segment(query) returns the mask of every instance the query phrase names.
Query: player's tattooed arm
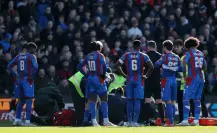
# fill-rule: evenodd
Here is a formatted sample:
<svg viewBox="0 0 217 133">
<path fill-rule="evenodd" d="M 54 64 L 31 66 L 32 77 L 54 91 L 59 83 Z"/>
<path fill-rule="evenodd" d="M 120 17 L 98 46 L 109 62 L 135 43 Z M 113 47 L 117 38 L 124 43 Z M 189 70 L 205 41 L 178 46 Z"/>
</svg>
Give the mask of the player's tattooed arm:
<svg viewBox="0 0 217 133">
<path fill-rule="evenodd" d="M 148 69 L 147 73 L 142 77 L 146 79 L 149 77 L 150 77 L 154 69 L 154 66 L 152 62 L 150 61 L 147 62 Z"/>
<path fill-rule="evenodd" d="M 123 77 L 127 78 L 127 76 L 123 71 L 121 67 L 122 64 L 119 60 L 116 64 L 116 68 L 117 72 L 123 76 Z"/>
</svg>

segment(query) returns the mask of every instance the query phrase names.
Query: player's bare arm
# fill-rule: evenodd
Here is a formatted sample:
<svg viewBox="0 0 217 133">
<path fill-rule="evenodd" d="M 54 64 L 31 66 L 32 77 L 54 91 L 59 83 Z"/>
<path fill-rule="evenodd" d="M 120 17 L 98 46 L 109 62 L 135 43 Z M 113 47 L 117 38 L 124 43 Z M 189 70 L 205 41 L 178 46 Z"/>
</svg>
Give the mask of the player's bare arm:
<svg viewBox="0 0 217 133">
<path fill-rule="evenodd" d="M 118 71 L 122 76 L 126 78 L 127 76 L 123 71 L 121 67 L 122 63 L 120 61 L 120 59 L 116 64 L 117 73 Z"/>
</svg>

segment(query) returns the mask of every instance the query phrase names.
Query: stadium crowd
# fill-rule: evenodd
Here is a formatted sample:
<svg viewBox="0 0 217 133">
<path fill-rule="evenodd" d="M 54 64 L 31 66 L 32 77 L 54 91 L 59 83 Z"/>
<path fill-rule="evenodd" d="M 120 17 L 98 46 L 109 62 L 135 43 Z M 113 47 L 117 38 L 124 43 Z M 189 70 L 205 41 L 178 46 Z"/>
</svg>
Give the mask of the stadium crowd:
<svg viewBox="0 0 217 133">
<path fill-rule="evenodd" d="M 0 67 L 0 96 L 11 97 L 13 92 L 13 85 L 10 74 L 7 70 L 7 63 L 21 50 L 21 46 L 27 42 L 35 42 L 38 46 L 37 57 L 39 65 L 38 75 L 35 80 L 35 89 L 41 88 L 49 81 L 53 81 L 61 88 L 60 91 L 63 95 L 68 95 L 68 80 L 76 71 L 76 66 L 87 53 L 90 46 L 91 41 L 99 40 L 104 44 L 103 53 L 105 56 L 107 64 L 115 71 L 114 64 L 124 52 L 132 50 L 132 41 L 139 38 L 143 43 L 142 50 L 146 52 L 146 43 L 150 40 L 156 40 L 159 52 L 162 52 L 162 43 L 165 39 L 169 39 L 173 41 L 177 39 L 184 39 L 190 36 L 197 37 L 201 44 L 199 48 L 206 56 L 208 63 L 208 70 L 206 74 L 209 92 L 217 92 L 217 7 L 217 0 L 1 0 L 0 27 Z"/>
</svg>

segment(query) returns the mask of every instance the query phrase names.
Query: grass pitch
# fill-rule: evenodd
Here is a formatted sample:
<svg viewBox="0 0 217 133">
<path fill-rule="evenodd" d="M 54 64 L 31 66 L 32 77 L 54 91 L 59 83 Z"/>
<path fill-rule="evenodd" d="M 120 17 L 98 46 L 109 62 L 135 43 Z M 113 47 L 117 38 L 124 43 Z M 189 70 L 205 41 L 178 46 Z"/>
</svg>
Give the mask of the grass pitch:
<svg viewBox="0 0 217 133">
<path fill-rule="evenodd" d="M 73 127 L 0 127 L 0 133 L 217 133 L 217 127 L 205 127 L 200 126 L 198 127 L 139 127 L 135 128 L 127 127 L 86 127 L 77 127 L 79 128 Z"/>
</svg>

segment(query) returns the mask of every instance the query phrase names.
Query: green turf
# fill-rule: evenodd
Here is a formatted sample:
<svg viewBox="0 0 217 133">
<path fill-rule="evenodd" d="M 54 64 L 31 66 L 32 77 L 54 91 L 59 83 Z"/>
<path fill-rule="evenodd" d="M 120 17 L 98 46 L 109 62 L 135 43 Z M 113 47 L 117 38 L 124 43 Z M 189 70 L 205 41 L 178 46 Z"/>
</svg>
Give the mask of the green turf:
<svg viewBox="0 0 217 133">
<path fill-rule="evenodd" d="M 217 133 L 217 127 L 140 127 L 136 128 L 118 127 L 114 127 L 110 128 L 108 127 L 88 127 L 86 128 L 82 127 L 78 128 L 72 127 L 1 127 L 0 129 L 0 133 Z"/>
</svg>

